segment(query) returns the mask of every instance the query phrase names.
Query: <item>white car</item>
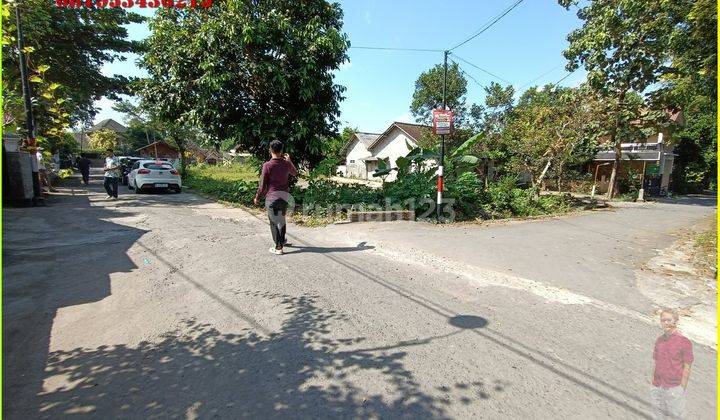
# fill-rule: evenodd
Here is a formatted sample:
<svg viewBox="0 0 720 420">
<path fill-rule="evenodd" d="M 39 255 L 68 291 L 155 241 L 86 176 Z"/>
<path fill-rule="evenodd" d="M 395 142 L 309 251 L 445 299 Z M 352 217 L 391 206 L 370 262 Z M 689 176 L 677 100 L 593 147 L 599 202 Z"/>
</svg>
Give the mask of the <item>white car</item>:
<svg viewBox="0 0 720 420">
<path fill-rule="evenodd" d="M 134 163 L 131 170 L 128 175 L 128 188 L 138 193 L 152 189 L 164 189 L 171 190 L 179 194 L 182 190 L 182 184 L 179 172 L 168 162 L 157 160 L 141 160 Z"/>
</svg>

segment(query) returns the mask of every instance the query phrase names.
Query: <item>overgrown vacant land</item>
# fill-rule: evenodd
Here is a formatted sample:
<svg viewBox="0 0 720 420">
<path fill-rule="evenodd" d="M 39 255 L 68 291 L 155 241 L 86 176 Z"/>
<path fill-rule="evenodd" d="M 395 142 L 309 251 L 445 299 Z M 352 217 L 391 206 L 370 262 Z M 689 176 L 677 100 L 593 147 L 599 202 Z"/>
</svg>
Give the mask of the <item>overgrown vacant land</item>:
<svg viewBox="0 0 720 420">
<path fill-rule="evenodd" d="M 383 183 L 382 189 L 360 184 L 350 184 L 335 182 L 323 174 L 315 172 L 301 178 L 291 189 L 291 193 L 303 215 L 328 222 L 340 219 L 350 210 L 372 210 L 397 209 L 414 210 L 418 218 L 434 217 L 435 185 L 433 170 L 421 172 L 402 172 L 396 180 Z M 474 172 L 464 172 L 457 176 L 455 183 L 448 186 L 446 198 L 452 201 L 451 213 L 447 213 L 450 221 L 467 221 L 561 214 L 580 208 L 582 204 L 568 195 L 539 195 L 537 190 L 518 188 L 514 178 L 506 177 L 490 183 L 486 188 L 482 179 Z M 185 184 L 195 190 L 227 202 L 251 206 L 258 184 L 257 171 L 248 163 L 213 166 L 200 165 L 188 167 Z"/>
</svg>

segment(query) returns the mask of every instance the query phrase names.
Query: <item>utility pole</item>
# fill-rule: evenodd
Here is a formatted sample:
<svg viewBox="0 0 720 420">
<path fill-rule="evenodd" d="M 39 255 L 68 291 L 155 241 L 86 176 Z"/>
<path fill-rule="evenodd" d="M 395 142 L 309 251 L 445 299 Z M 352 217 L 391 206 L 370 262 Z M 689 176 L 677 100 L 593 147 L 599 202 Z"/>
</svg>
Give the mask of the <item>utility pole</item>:
<svg viewBox="0 0 720 420">
<path fill-rule="evenodd" d="M 445 134 L 441 134 L 441 141 L 440 162 L 437 175 L 438 175 L 437 182 L 437 209 L 436 207 L 438 221 L 442 212 L 442 198 L 444 186 L 443 182 L 444 168 L 445 140 Z M 447 60 L 449 51 L 445 50 L 444 53 L 444 69 L 442 98 L 443 106 L 443 111 L 447 110 L 446 98 L 447 82 Z"/>
<path fill-rule="evenodd" d="M 24 49 L 24 35 L 20 13 L 21 2 L 17 2 L 15 6 L 17 33 L 17 40 L 21 81 L 26 117 L 27 138 L 25 142 L 25 146 L 31 154 L 32 163 L 32 171 L 34 195 L 35 200 L 42 200 L 42 191 L 40 183 L 38 164 L 36 153 L 36 144 L 35 127 L 32 109 L 30 84 L 29 84 L 27 64 Z"/>
</svg>

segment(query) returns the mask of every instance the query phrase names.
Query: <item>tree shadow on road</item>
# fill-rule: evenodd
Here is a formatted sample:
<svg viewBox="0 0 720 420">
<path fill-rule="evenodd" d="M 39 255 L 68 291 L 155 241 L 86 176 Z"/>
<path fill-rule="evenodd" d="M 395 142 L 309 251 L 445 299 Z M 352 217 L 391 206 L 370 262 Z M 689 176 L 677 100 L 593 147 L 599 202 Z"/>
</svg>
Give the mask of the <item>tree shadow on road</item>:
<svg viewBox="0 0 720 420">
<path fill-rule="evenodd" d="M 46 389 L 56 383 L 73 383 L 73 387 L 50 389 L 42 396 L 36 414 L 42 417 L 55 418 L 74 413 L 86 413 L 98 418 L 207 418 L 211 417 L 250 418 L 447 418 L 445 406 L 452 403 L 424 393 L 411 371 L 403 366 L 404 351 L 380 352 L 367 350 L 339 351 L 342 347 L 360 342 L 361 338 L 340 339 L 328 338 L 330 320 L 343 320 L 343 315 L 331 310 L 322 310 L 315 304 L 316 296 L 292 296 L 246 291 L 251 297 L 275 300 L 285 309 L 287 316 L 279 331 L 265 335 L 249 329 L 239 334 L 224 334 L 210 325 L 188 320 L 175 331 L 168 333 L 158 342 L 143 342 L 136 346 L 120 345 L 52 352 L 48 358 Z M 373 376 L 372 380 L 382 392 L 372 393 L 354 382 L 357 373 Z"/>
<path fill-rule="evenodd" d="M 33 418 L 29 413 L 38 393 L 42 390 L 46 360 L 50 346 L 50 337 L 57 312 L 61 308 L 99 301 L 111 295 L 110 274 L 121 272 L 129 272 L 138 268 L 126 253 L 146 231 L 108 221 L 120 217 L 132 217 L 135 213 L 119 212 L 105 207 L 91 206 L 88 195 L 77 194 L 78 188 L 64 188 L 61 192 L 50 196 L 45 207 L 14 209 L 4 209 L 3 216 L 3 338 L 3 413 L 10 418 Z"/>
</svg>

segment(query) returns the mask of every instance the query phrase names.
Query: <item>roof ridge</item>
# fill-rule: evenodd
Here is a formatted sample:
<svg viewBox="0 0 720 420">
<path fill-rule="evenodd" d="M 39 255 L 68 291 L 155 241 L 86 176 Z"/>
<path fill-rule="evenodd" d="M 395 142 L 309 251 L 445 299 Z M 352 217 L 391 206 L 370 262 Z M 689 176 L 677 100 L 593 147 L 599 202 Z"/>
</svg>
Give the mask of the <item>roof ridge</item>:
<svg viewBox="0 0 720 420">
<path fill-rule="evenodd" d="M 410 123 L 398 121 L 394 121 L 393 123 L 397 124 L 401 124 L 417 126 L 426 127 L 433 127 L 430 125 L 428 125 L 416 123 Z"/>
</svg>

